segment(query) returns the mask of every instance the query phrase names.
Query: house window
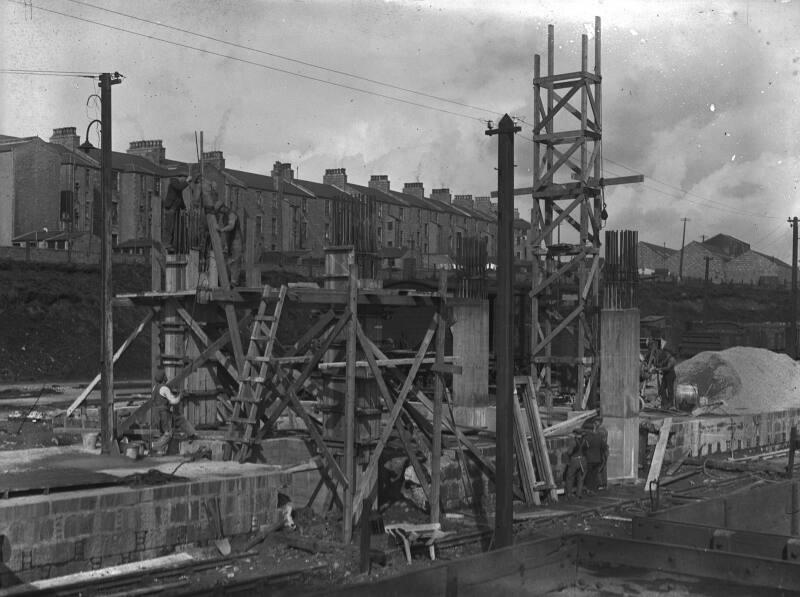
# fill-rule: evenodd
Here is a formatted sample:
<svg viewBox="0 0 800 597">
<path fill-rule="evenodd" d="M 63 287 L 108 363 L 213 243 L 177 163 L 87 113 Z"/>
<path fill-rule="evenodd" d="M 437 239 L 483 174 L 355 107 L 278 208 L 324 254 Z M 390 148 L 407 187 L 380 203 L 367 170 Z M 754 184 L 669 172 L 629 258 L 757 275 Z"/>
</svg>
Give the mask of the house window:
<svg viewBox="0 0 800 597">
<path fill-rule="evenodd" d="M 405 208 L 401 207 L 399 209 L 399 219 L 402 220 L 404 219 L 404 209 Z"/>
<path fill-rule="evenodd" d="M 387 246 L 391 248 L 392 246 L 393 248 L 393 242 L 390 240 L 387 241 Z"/>
<path fill-rule="evenodd" d="M 257 191 L 257 199 L 259 210 L 263 212 L 264 210 L 264 206 L 263 195 L 261 191 Z"/>
<path fill-rule="evenodd" d="M 272 206 L 273 212 L 277 212 L 279 208 L 278 197 L 276 194 L 275 196 L 273 196 Z"/>
<path fill-rule="evenodd" d="M 324 229 L 324 238 L 326 241 L 330 239 L 330 224 L 326 223 L 325 222 Z"/>
<path fill-rule="evenodd" d="M 400 231 L 399 232 L 399 246 L 402 246 L 404 243 L 404 235 L 402 230 Z"/>
<path fill-rule="evenodd" d="M 382 238 L 382 229 L 383 228 L 379 227 L 377 229 L 377 238 L 380 239 Z"/>
<path fill-rule="evenodd" d="M 393 221 L 389 220 L 387 223 L 387 229 L 388 231 L 392 231 L 393 229 Z"/>
<path fill-rule="evenodd" d="M 307 202 L 307 198 L 303 197 L 302 200 L 302 210 L 304 213 L 307 212 L 308 206 Z"/>
<path fill-rule="evenodd" d="M 277 235 L 277 218 L 273 217 L 271 220 L 271 233 L 273 237 Z"/>
<path fill-rule="evenodd" d="M 112 246 L 117 246 L 118 242 L 118 234 L 116 233 L 112 233 L 111 237 L 112 242 Z"/>
<path fill-rule="evenodd" d="M 325 216 L 330 216 L 331 208 L 331 201 L 329 200 L 325 200 Z"/>
<path fill-rule="evenodd" d="M 263 218 L 261 215 L 257 215 L 255 220 L 256 228 L 256 232 L 260 237 L 263 233 Z"/>
<path fill-rule="evenodd" d="M 112 182 L 113 190 L 118 191 L 120 190 L 120 172 L 118 171 L 113 171 L 112 176 Z"/>
</svg>

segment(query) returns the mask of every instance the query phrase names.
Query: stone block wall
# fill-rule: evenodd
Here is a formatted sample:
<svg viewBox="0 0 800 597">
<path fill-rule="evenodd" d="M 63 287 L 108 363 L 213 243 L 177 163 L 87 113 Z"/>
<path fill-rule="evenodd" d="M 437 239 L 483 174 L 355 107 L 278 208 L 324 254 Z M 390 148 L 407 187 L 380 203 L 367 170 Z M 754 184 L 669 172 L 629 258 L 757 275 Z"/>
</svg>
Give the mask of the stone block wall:
<svg viewBox="0 0 800 597">
<path fill-rule="evenodd" d="M 219 507 L 223 534 L 228 537 L 249 533 L 277 519 L 277 493 L 291 483 L 291 477 L 280 473 L 261 471 L 229 478 L 209 478 L 154 487 L 130 488 L 118 487 L 45 495 L 11 498 L 0 503 L 0 532 L 10 540 L 11 552 L 1 583 L 6 587 L 11 577 L 29 581 L 126 563 L 165 555 L 191 545 L 204 545 L 216 538 L 214 521 L 207 514 L 205 503 L 214 517 Z"/>
<path fill-rule="evenodd" d="M 460 466 L 456 448 L 449 448 L 444 451 L 442 459 L 442 481 L 441 494 L 445 509 L 457 509 L 471 507 L 479 509 L 489 507 L 493 508 L 495 503 L 495 485 L 483 472 L 482 467 L 476 464 L 474 459 L 467 454 L 469 477 L 468 485 L 471 495 L 467 495 L 465 485 L 461 478 Z M 547 438 L 548 454 L 556 483 L 559 487 L 563 486 L 565 473 L 573 443 L 572 434 Z M 496 453 L 495 444 L 479 444 L 478 448 L 489 461 L 494 462 Z M 515 468 L 514 482 L 518 483 L 518 473 Z"/>
</svg>

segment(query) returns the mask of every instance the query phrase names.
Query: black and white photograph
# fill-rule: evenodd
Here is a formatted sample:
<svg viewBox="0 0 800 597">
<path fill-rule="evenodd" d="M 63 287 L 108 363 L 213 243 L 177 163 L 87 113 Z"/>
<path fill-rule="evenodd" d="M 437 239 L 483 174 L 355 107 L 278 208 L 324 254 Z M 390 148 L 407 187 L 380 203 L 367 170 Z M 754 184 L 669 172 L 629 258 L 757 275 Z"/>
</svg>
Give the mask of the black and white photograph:
<svg viewBox="0 0 800 597">
<path fill-rule="evenodd" d="M 800 350 L 798 281 L 800 198 L 800 0 L 0 0 L 0 576 L 0 596 L 416 596 L 800 595 Z"/>
</svg>

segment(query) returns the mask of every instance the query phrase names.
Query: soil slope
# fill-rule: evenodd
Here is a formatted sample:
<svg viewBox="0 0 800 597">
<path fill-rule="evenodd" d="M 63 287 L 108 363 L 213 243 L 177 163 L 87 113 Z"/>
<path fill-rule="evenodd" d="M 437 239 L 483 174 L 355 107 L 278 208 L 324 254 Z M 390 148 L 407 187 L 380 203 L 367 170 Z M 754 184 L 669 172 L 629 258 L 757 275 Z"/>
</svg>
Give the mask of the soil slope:
<svg viewBox="0 0 800 597">
<path fill-rule="evenodd" d="M 0 262 L 0 382 L 90 379 L 100 371 L 100 326 L 101 316 L 100 293 L 101 278 L 96 266 L 58 265 L 45 265 L 15 262 Z M 149 370 L 149 330 L 146 330 L 115 365 L 115 374 L 119 379 L 146 378 Z M 112 275 L 114 293 L 142 291 L 149 289 L 150 273 L 146 266 L 115 264 Z M 119 345 L 145 315 L 145 311 L 134 309 L 114 309 L 115 346 Z"/>
</svg>

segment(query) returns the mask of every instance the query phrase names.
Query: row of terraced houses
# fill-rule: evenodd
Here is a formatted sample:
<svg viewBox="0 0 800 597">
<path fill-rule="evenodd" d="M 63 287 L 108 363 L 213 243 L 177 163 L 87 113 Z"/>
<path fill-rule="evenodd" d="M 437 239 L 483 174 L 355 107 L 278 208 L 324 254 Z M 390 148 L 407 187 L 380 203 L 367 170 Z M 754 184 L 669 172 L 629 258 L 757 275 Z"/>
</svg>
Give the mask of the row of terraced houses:
<svg viewBox="0 0 800 597">
<path fill-rule="evenodd" d="M 422 182 L 406 182 L 400 191 L 392 188 L 388 175 L 373 175 L 365 186 L 349 180 L 344 168 L 327 169 L 321 182 L 298 179 L 289 163 L 275 162 L 270 172 L 250 172 L 229 168 L 221 150 L 204 153 L 205 178 L 215 182 L 219 198 L 237 212 L 245 225 L 242 229 L 255 231 L 256 257 L 276 253 L 321 258 L 325 246 L 334 244 L 332 204 L 336 201 L 370 200 L 375 207 L 374 221 L 378 252 L 391 263 L 413 258 L 420 267 L 438 268 L 451 261 L 468 237 L 485 241 L 489 259 L 496 254 L 497 219 L 496 206 L 488 196 L 452 195 L 448 188 L 436 188 L 427 193 Z M 100 151 L 87 142 L 81 143 L 74 127 L 56 128 L 47 142 L 38 137 L 14 137 L 0 135 L 0 246 L 32 246 L 55 249 L 80 249 L 92 244 L 98 247 L 100 168 Z M 131 141 L 128 151 L 112 153 L 112 243 L 118 252 L 143 252 L 150 244 L 152 210 L 159 209 L 171 179 L 193 172 L 194 164 L 168 159 L 162 140 Z M 527 223 L 517 218 L 515 225 L 515 249 L 517 258 L 526 259 Z"/>
</svg>

